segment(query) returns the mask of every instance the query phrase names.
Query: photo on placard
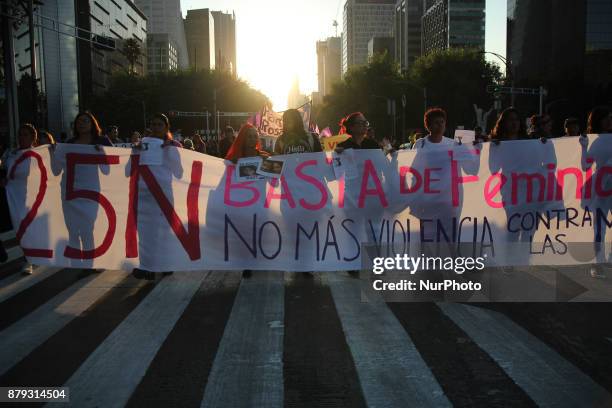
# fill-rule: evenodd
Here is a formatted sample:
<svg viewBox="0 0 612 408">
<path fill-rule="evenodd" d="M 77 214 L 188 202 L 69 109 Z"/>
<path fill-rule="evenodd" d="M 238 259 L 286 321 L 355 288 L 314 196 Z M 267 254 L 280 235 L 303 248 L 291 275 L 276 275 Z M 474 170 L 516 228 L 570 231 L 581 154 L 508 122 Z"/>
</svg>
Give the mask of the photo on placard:
<svg viewBox="0 0 612 408">
<path fill-rule="evenodd" d="M 242 158 L 238 160 L 237 164 L 236 179 L 240 182 L 256 180 L 266 178 L 263 176 L 256 173 L 262 161 L 261 157 L 250 157 L 248 158 Z"/>
<path fill-rule="evenodd" d="M 258 174 L 268 177 L 277 178 L 281 176 L 284 165 L 284 161 L 276 159 L 263 159 L 257 171 Z"/>
</svg>

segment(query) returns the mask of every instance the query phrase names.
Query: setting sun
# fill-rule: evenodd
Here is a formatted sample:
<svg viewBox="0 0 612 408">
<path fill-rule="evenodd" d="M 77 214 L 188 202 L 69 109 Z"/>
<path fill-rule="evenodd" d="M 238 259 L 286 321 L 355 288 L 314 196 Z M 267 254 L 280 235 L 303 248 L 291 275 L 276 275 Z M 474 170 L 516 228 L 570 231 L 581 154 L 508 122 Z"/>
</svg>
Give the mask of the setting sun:
<svg viewBox="0 0 612 408">
<path fill-rule="evenodd" d="M 317 89 L 316 64 L 316 41 L 334 35 L 333 21 L 336 17 L 340 6 L 337 1 L 325 0 L 317 0 L 305 2 L 292 2 L 281 0 L 273 0 L 262 2 L 256 2 L 239 0 L 231 1 L 212 0 L 208 1 L 191 0 L 182 3 L 183 12 L 192 8 L 206 8 L 228 10 L 239 9 L 236 18 L 238 65 L 237 70 L 239 77 L 247 81 L 255 88 L 260 90 L 270 98 L 276 111 L 287 109 L 287 99 L 289 90 L 295 78 L 299 80 L 301 92 L 308 95 Z"/>
</svg>

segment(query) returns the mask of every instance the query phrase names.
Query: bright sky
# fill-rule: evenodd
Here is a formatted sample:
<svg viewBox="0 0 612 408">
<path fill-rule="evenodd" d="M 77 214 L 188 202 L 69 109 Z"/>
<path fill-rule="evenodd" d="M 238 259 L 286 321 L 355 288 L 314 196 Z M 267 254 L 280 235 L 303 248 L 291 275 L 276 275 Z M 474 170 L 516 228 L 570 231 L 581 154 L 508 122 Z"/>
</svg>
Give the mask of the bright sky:
<svg viewBox="0 0 612 408">
<path fill-rule="evenodd" d="M 298 77 L 302 93 L 309 95 L 313 91 L 317 91 L 316 41 L 335 35 L 333 20 L 338 20 L 338 36 L 342 29 L 343 0 L 181 0 L 183 16 L 188 9 L 208 8 L 228 12 L 234 11 L 236 15 L 237 57 L 237 70 L 240 77 L 246 80 L 255 88 L 260 90 L 272 100 L 275 110 L 280 111 L 286 109 L 288 93 L 294 79 Z M 505 38 L 506 0 L 487 0 L 486 50 L 495 52 L 505 56 Z M 494 56 L 488 56 L 493 61 L 498 61 Z"/>
</svg>

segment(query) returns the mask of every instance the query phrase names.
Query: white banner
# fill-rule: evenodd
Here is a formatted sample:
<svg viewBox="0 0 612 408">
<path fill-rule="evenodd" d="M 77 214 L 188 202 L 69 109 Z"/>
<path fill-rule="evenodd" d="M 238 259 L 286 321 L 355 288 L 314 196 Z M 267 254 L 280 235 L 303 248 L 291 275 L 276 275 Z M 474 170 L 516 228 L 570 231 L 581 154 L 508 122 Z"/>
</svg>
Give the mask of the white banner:
<svg viewBox="0 0 612 408">
<path fill-rule="evenodd" d="M 35 264 L 129 270 L 137 266 L 151 271 L 213 269 L 218 270 L 247 269 L 332 271 L 360 269 L 363 243 L 388 252 L 418 256 L 424 251 L 421 244 L 439 241 L 468 255 L 486 256 L 489 265 L 540 264 L 573 264 L 608 261 L 610 234 L 605 233 L 612 224 L 610 210 L 612 191 L 611 135 L 590 135 L 588 139 L 569 138 L 541 141 L 517 141 L 477 145 L 433 146 L 416 151 L 401 151 L 389 158 L 378 150 L 348 150 L 334 157 L 329 153 L 313 153 L 278 157 L 284 160 L 281 177 L 239 182 L 234 164 L 188 150 L 164 147 L 161 165 L 140 165 L 143 157 L 138 150 L 61 144 L 53 150 L 45 146 L 11 155 L 7 188 L 11 216 L 21 245 L 29 261 Z"/>
</svg>

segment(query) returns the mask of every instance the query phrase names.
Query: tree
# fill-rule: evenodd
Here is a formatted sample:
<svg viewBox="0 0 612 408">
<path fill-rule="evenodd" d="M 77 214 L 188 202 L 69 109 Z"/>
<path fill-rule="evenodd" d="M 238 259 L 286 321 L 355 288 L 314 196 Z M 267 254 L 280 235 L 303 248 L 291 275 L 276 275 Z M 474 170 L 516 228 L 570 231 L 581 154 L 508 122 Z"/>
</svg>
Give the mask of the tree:
<svg viewBox="0 0 612 408">
<path fill-rule="evenodd" d="M 474 50 L 462 49 L 450 49 L 420 57 L 414 62 L 410 71 L 402 74 L 398 66 L 388 54 L 375 55 L 367 65 L 351 68 L 343 80 L 334 85 L 331 93 L 325 97 L 322 106 L 315 107 L 314 120 L 322 127 L 329 126 L 336 132 L 339 119 L 352 111 L 362 111 L 377 130 L 377 136 L 391 136 L 392 118 L 387 113 L 387 100 L 395 100 L 397 114 L 395 118 L 398 131 L 396 135 L 398 139 L 405 139 L 412 130 L 422 128 L 425 104 L 424 95 L 426 90 L 427 106 L 440 106 L 448 112 L 449 118 L 448 129 L 454 129 L 456 125 L 473 126 L 476 120 L 473 104 L 488 109 L 493 103 L 493 95 L 487 93 L 487 86 L 499 83 L 501 74 L 497 66 L 486 62 L 482 53 Z M 402 109 L 402 95 L 406 97 L 406 108 Z M 402 114 L 405 119 L 405 129 L 402 129 Z"/>
<path fill-rule="evenodd" d="M 142 52 L 140 44 L 137 40 L 133 38 L 129 38 L 124 42 L 122 51 L 126 58 L 129 64 L 129 73 L 135 73 L 134 68 L 136 63 L 142 55 Z"/>
<path fill-rule="evenodd" d="M 448 129 L 453 129 L 458 125 L 472 127 L 475 123 L 475 116 L 473 104 L 488 110 L 494 102 L 493 95 L 487 92 L 487 86 L 500 83 L 502 76 L 497 66 L 484 60 L 484 54 L 476 50 L 455 48 L 436 52 L 421 57 L 416 60 L 408 74 L 409 79 L 420 86 L 426 89 L 428 106 L 440 106 L 448 112 Z"/>
<path fill-rule="evenodd" d="M 122 133 L 143 128 L 143 101 L 148 118 L 155 112 L 186 111 L 192 112 L 213 111 L 213 89 L 220 89 L 224 86 L 224 91 L 217 94 L 217 108 L 222 111 L 243 112 L 257 112 L 269 101 L 264 95 L 250 87 L 246 82 L 232 78 L 230 74 L 207 70 L 191 71 L 172 71 L 141 77 L 118 73 L 113 76 L 109 88 L 105 94 L 94 98 L 90 108 L 105 125 L 116 124 L 122 129 Z M 171 126 L 173 130 L 182 129 L 184 134 L 190 134 L 193 130 L 206 128 L 204 117 L 187 118 L 171 118 Z M 243 122 L 245 118 L 232 119 L 231 125 L 237 127 Z M 209 122 L 210 129 L 214 128 L 212 117 Z M 222 128 L 226 122 L 221 122 Z"/>
<path fill-rule="evenodd" d="M 387 114 L 387 100 L 395 100 L 397 109 L 396 119 L 400 130 L 396 133 L 401 135 L 401 103 L 402 95 L 406 95 L 409 103 L 406 109 L 408 118 L 422 113 L 422 103 L 417 102 L 420 93 L 420 89 L 400 74 L 399 67 L 387 53 L 375 55 L 367 65 L 354 67 L 349 70 L 343 80 L 333 85 L 331 93 L 325 96 L 323 104 L 319 107 L 315 106 L 313 118 L 321 128 L 329 125 L 333 131 L 337 132 L 340 119 L 350 113 L 356 111 L 362 111 L 375 129 L 379 137 L 391 135 L 393 118 Z"/>
</svg>

